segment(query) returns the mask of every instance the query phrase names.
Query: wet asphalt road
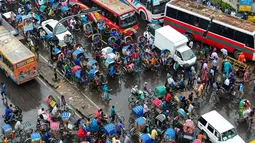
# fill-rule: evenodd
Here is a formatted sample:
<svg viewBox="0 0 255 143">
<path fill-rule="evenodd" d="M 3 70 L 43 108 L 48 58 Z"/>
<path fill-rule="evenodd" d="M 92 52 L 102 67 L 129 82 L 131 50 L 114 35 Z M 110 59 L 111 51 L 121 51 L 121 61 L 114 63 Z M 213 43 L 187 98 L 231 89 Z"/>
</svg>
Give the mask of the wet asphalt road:
<svg viewBox="0 0 255 143">
<path fill-rule="evenodd" d="M 129 115 L 131 111 L 128 107 L 128 97 L 130 94 L 130 90 L 133 85 L 139 85 L 142 89 L 144 81 L 148 82 L 148 88 L 154 89 L 153 88 L 159 85 L 163 85 L 165 81 L 166 76 L 166 72 L 162 71 L 160 74 L 149 71 L 141 73 L 141 76 L 127 75 L 118 80 L 109 79 L 108 86 L 113 90 L 111 93 L 111 101 L 109 105 L 103 103 L 98 92 L 94 90 L 90 91 L 84 90 L 92 100 L 94 102 L 99 105 L 104 104 L 105 106 L 104 110 L 110 114 L 109 110 L 111 105 L 116 105 L 116 111 L 121 115 L 125 117 L 125 122 L 128 122 Z M 24 111 L 23 115 L 24 120 L 27 120 L 34 124 L 37 113 L 37 109 L 40 107 L 46 107 L 45 102 L 45 97 L 50 94 L 55 94 L 54 90 L 47 87 L 38 80 L 34 80 L 25 84 L 18 86 L 9 79 L 5 77 L 4 73 L 0 71 L 0 82 L 6 82 L 9 95 L 10 101 L 14 104 L 18 106 Z M 247 124 L 245 123 L 237 125 L 234 121 L 233 112 L 238 109 L 238 105 L 230 107 L 226 101 L 214 106 L 208 105 L 201 108 L 199 112 L 202 114 L 215 109 L 216 110 L 234 125 L 237 127 L 238 132 L 243 139 L 248 142 L 255 138 L 255 135 L 251 136 L 247 131 Z M 90 46 L 88 42 L 83 35 L 81 38 L 80 33 L 75 35 L 77 43 L 80 43 L 86 47 Z M 137 36 L 142 34 L 146 27 L 146 23 L 138 19 L 139 25 L 139 30 Z M 255 105 L 255 99 L 254 95 L 250 92 L 245 92 L 245 96 Z M 4 113 L 4 108 L 3 104 L 0 104 L 0 113 Z M 42 55 L 47 57 L 46 53 L 42 51 Z M 3 120 L 1 120 L 0 125 L 3 125 Z"/>
<path fill-rule="evenodd" d="M 55 91 L 50 88 L 45 86 L 42 82 L 37 79 L 31 81 L 21 85 L 17 85 L 10 79 L 6 77 L 4 73 L 0 70 L 0 82 L 4 82 L 6 84 L 7 88 L 7 96 L 9 104 L 11 103 L 19 107 L 23 110 L 23 121 L 29 121 L 32 125 L 34 129 L 35 127 L 37 116 L 37 111 L 38 109 L 43 107 L 47 110 L 47 105 L 45 104 L 45 100 L 46 96 L 50 94 L 55 95 Z M 0 111 L 1 115 L 4 114 L 5 108 L 4 104 L 1 101 L 0 106 Z M 3 119 L 1 119 L 0 122 L 0 126 L 4 124 Z"/>
</svg>

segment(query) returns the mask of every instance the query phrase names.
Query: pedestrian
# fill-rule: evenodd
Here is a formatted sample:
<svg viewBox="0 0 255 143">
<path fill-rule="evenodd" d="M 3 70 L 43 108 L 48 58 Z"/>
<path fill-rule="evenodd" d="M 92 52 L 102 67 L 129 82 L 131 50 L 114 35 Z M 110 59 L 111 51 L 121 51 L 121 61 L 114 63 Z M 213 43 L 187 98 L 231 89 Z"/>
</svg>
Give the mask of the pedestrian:
<svg viewBox="0 0 255 143">
<path fill-rule="evenodd" d="M 179 66 L 179 65 L 176 61 L 173 66 L 174 72 L 174 77 L 176 77 L 178 72 Z"/>
<path fill-rule="evenodd" d="M 239 86 L 239 94 L 238 98 L 241 99 L 243 95 L 244 86 L 242 82 Z"/>
<path fill-rule="evenodd" d="M 147 105 L 147 102 L 145 102 L 143 106 L 144 111 L 144 115 L 143 113 L 144 117 L 147 117 L 147 112 L 148 114 L 149 109 Z"/>
<path fill-rule="evenodd" d="M 189 47 L 192 49 L 194 44 L 193 41 L 190 41 L 189 43 Z"/>
<path fill-rule="evenodd" d="M 99 64 L 100 62 L 100 58 L 101 54 L 99 50 L 96 50 L 96 60 Z"/>
<path fill-rule="evenodd" d="M 118 136 L 120 136 L 121 135 L 121 131 L 123 127 L 123 125 L 121 121 L 117 122 L 115 126 Z"/>
<path fill-rule="evenodd" d="M 244 52 L 241 52 L 238 58 L 238 61 L 242 63 L 244 63 L 246 61 L 245 56 L 243 53 Z"/>
<path fill-rule="evenodd" d="M 210 58 L 212 60 L 215 58 L 219 59 L 218 58 L 217 50 L 218 49 L 214 48 Z"/>
<path fill-rule="evenodd" d="M 254 79 L 253 91 L 254 93 L 255 91 L 255 81 Z"/>
<path fill-rule="evenodd" d="M 38 116 L 45 113 L 44 108 L 40 108 L 38 111 Z"/>
<path fill-rule="evenodd" d="M 158 135 L 157 130 L 154 128 L 151 132 L 151 143 L 156 143 L 156 138 Z"/>
<path fill-rule="evenodd" d="M 5 97 L 6 99 L 5 95 L 6 97 L 7 93 L 6 84 L 5 83 L 1 83 L 1 91 L 2 99 L 3 101 Z"/>
<path fill-rule="evenodd" d="M 221 49 L 222 55 L 222 60 L 226 58 L 228 55 L 228 51 L 224 48 Z"/>
<path fill-rule="evenodd" d="M 204 50 L 205 55 L 205 59 L 208 59 L 208 56 L 210 52 L 210 50 L 208 46 L 206 46 Z"/>
<path fill-rule="evenodd" d="M 57 63 L 56 60 L 53 64 L 54 76 L 54 77 L 53 81 L 57 81 L 58 80 L 57 73 Z"/>
<path fill-rule="evenodd" d="M 217 71 L 218 67 L 218 59 L 214 58 L 212 62 L 212 68 L 215 70 L 213 71 Z"/>
<path fill-rule="evenodd" d="M 111 111 L 111 122 L 114 122 L 115 121 L 115 117 L 116 113 L 115 110 L 115 106 L 112 106 Z"/>
<path fill-rule="evenodd" d="M 61 95 L 60 104 L 60 108 L 65 109 L 66 103 L 66 101 L 64 95 Z"/>
</svg>

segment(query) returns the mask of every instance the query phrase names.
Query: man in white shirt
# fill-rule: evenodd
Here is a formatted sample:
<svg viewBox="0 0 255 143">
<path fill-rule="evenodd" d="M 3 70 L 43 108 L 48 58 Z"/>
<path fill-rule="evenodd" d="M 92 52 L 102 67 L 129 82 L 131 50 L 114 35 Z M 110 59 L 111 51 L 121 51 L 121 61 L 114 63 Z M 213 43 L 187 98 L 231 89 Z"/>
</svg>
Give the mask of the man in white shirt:
<svg viewBox="0 0 255 143">
<path fill-rule="evenodd" d="M 58 115 L 58 105 L 56 104 L 53 109 L 52 112 L 51 112 L 53 117 L 57 117 Z"/>
<path fill-rule="evenodd" d="M 192 50 L 193 46 L 193 41 L 190 41 L 189 44 L 189 46 Z"/>
<path fill-rule="evenodd" d="M 38 111 L 38 116 L 45 113 L 44 108 L 40 108 Z"/>
<path fill-rule="evenodd" d="M 228 91 L 230 87 L 230 82 L 229 78 L 225 78 L 227 79 L 224 81 L 225 90 L 227 90 Z"/>
<path fill-rule="evenodd" d="M 147 116 L 147 111 L 148 113 L 149 109 L 146 102 L 145 102 L 143 106 L 144 112 L 144 116 Z"/>
<path fill-rule="evenodd" d="M 228 55 L 228 51 L 224 48 L 221 49 L 222 55 L 222 59 L 225 59 Z"/>
<path fill-rule="evenodd" d="M 210 59 L 214 59 L 217 58 L 218 60 L 218 54 L 215 52 L 214 51 L 211 55 Z"/>
</svg>

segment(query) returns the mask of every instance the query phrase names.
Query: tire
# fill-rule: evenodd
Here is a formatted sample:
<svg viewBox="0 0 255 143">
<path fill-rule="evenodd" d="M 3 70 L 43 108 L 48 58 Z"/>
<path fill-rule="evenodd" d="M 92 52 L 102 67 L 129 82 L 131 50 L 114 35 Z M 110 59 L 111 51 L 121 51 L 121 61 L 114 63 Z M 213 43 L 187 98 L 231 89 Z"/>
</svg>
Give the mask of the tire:
<svg viewBox="0 0 255 143">
<path fill-rule="evenodd" d="M 129 95 L 128 99 L 129 103 L 134 102 L 136 101 L 136 97 L 132 94 L 130 95 Z"/>
<path fill-rule="evenodd" d="M 144 13 L 145 12 L 140 12 L 140 16 L 142 20 L 147 21 L 146 16 Z"/>
<path fill-rule="evenodd" d="M 129 105 L 130 110 L 131 109 L 134 108 L 136 103 L 134 102 L 130 102 Z"/>
<path fill-rule="evenodd" d="M 239 56 L 241 52 L 239 50 L 235 50 L 234 53 L 234 58 L 238 59 Z"/>
</svg>

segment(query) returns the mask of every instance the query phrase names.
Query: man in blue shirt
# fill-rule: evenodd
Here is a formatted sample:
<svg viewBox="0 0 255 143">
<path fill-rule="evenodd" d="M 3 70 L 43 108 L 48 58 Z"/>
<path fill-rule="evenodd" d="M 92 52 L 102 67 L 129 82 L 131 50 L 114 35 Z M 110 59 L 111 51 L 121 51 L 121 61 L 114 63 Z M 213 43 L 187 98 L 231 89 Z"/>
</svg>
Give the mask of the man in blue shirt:
<svg viewBox="0 0 255 143">
<path fill-rule="evenodd" d="M 9 119 L 12 117 L 12 112 L 10 108 L 9 107 L 8 105 L 5 110 L 5 116 L 8 120 Z"/>
<path fill-rule="evenodd" d="M 1 83 L 1 87 L 2 85 L 1 90 L 2 100 L 4 100 L 4 96 L 6 96 L 6 91 L 7 93 L 6 86 L 4 83 Z"/>
</svg>

